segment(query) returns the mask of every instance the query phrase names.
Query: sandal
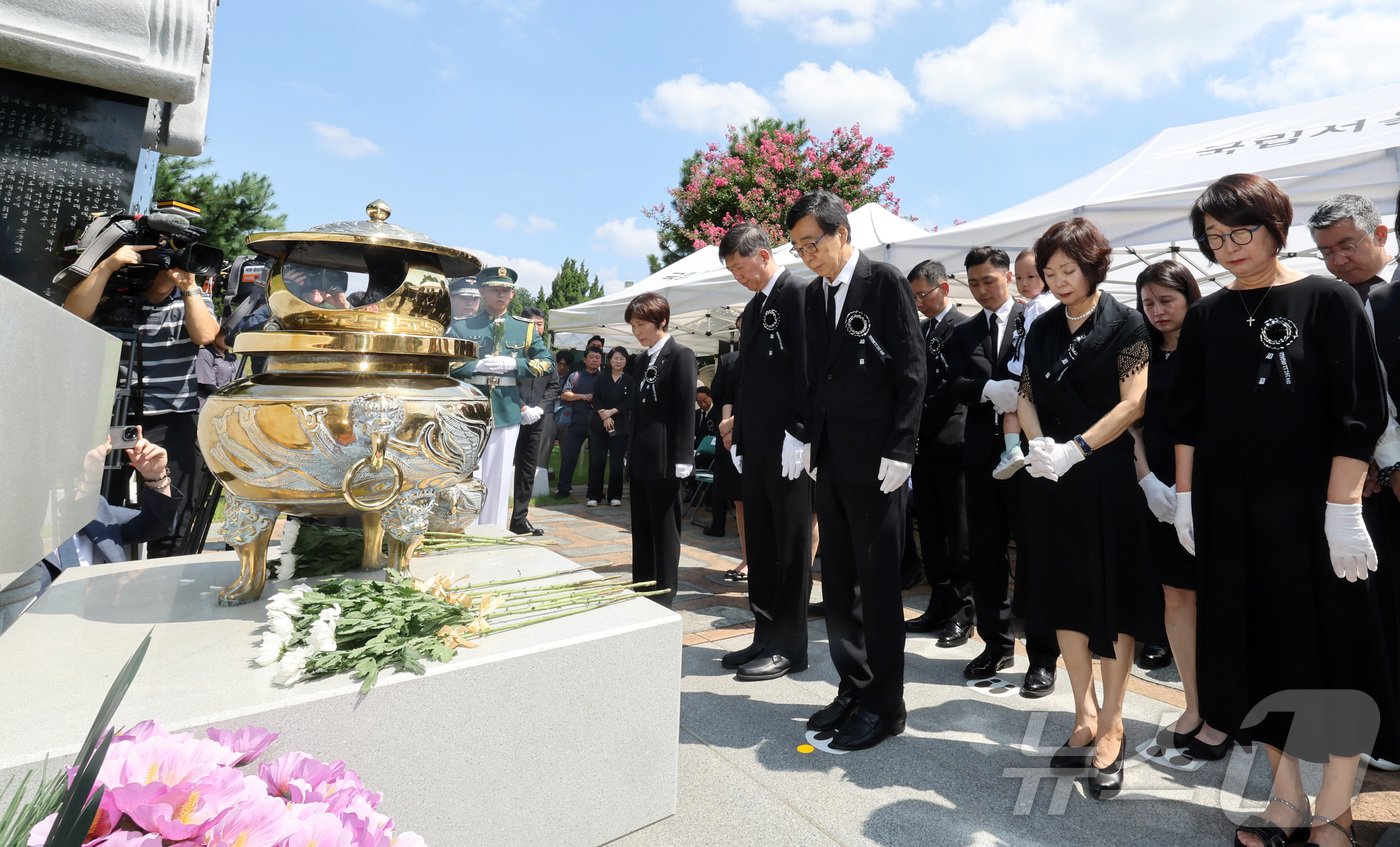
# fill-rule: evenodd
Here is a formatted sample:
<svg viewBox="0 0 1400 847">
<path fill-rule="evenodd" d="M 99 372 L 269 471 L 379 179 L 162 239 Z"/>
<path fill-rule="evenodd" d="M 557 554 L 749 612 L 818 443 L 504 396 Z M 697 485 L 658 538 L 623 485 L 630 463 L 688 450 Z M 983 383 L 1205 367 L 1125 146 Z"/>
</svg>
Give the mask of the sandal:
<svg viewBox="0 0 1400 847">
<path fill-rule="evenodd" d="M 746 571 L 740 571 L 736 569 L 732 569 L 725 572 L 723 579 L 727 582 L 744 582 L 748 579 Z"/>
<path fill-rule="evenodd" d="M 1348 838 L 1352 847 L 1360 847 L 1360 843 L 1356 841 L 1354 829 L 1354 825 L 1345 827 L 1337 821 L 1325 816 L 1314 814 L 1311 820 L 1318 820 L 1339 830 Z M 1306 847 L 1319 847 L 1314 842 L 1307 842 Z"/>
<path fill-rule="evenodd" d="M 1261 816 L 1251 815 L 1235 831 L 1234 847 L 1241 847 L 1242 843 L 1239 838 L 1240 833 L 1250 834 L 1260 839 L 1264 847 L 1284 847 L 1303 843 L 1309 832 L 1309 815 L 1290 802 L 1276 795 L 1271 795 L 1270 800 L 1285 806 L 1297 814 L 1300 822 L 1290 833 L 1285 833 L 1281 827 Z"/>
</svg>

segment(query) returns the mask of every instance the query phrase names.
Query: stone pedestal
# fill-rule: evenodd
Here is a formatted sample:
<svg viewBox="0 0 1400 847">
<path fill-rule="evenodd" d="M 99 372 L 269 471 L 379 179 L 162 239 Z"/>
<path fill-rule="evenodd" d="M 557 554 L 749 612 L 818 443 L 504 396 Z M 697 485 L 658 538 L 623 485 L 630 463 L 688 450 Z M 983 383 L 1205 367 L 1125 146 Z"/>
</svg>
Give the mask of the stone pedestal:
<svg viewBox="0 0 1400 847">
<path fill-rule="evenodd" d="M 273 670 L 251 664 L 264 604 L 228 608 L 215 605 L 216 593 L 238 570 L 230 552 L 70 570 L 0 640 L 0 664 L 7 672 L 0 707 L 7 729 L 0 737 L 0 785 L 15 770 L 51 758 L 66 762 L 76 751 L 114 675 L 148 630 L 154 633 L 149 653 L 115 720 L 120 726 L 155 717 L 173 730 L 259 725 L 283 734 L 268 755 L 299 749 L 325 759 L 343 759 L 374 789 L 384 793 L 383 811 L 436 847 L 472 844 L 600 845 L 676 812 L 681 624 L 679 616 L 643 598 L 489 637 L 445 665 L 429 665 L 425 675 L 385 674 L 366 697 L 348 676 L 273 687 Z M 567 569 L 571 562 L 540 547 L 504 547 L 417 559 L 413 570 L 420 578 L 440 571 L 479 581 Z"/>
</svg>

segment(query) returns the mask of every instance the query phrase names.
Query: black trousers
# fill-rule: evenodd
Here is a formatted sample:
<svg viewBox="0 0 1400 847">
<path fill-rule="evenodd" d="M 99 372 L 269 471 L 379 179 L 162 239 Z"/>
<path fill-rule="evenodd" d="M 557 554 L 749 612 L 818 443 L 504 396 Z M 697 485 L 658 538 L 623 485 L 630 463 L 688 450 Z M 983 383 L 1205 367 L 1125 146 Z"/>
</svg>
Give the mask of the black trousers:
<svg viewBox="0 0 1400 847">
<path fill-rule="evenodd" d="M 582 448 L 588 437 L 588 429 L 586 425 L 571 425 L 562 430 L 561 437 L 561 462 L 557 493 L 563 496 L 568 496 L 571 492 L 573 477 Z"/>
<path fill-rule="evenodd" d="M 975 620 L 971 571 L 969 565 L 968 531 L 964 476 L 959 459 L 931 454 L 920 454 L 913 467 L 913 506 L 919 536 L 924 574 L 931 587 L 928 611 L 934 619 L 970 624 Z"/>
<path fill-rule="evenodd" d="M 540 444 L 544 428 L 544 419 L 533 424 L 519 426 L 514 461 L 514 500 L 510 525 L 517 526 L 528 520 L 528 509 L 533 489 L 540 451 Z"/>
<path fill-rule="evenodd" d="M 862 707 L 883 717 L 895 714 L 903 700 L 905 632 L 899 567 L 905 535 L 906 488 L 885 495 L 879 489 L 879 480 L 844 480 L 829 460 L 829 448 L 818 452 L 815 502 L 821 536 L 822 566 L 822 590 L 831 655 L 839 675 L 838 694 L 854 696 Z"/>
<path fill-rule="evenodd" d="M 179 499 L 174 531 L 168 538 L 150 543 L 148 552 L 152 557 L 179 555 L 188 543 L 194 518 L 194 508 L 203 486 L 209 484 L 203 459 L 197 443 L 197 413 L 168 413 L 141 417 L 143 436 L 149 441 L 165 448 L 168 454 L 167 461 L 173 487 L 183 496 Z"/>
<path fill-rule="evenodd" d="M 667 589 L 668 593 L 650 598 L 668 608 L 672 606 L 678 585 L 681 521 L 680 480 L 674 478 L 658 480 L 638 480 L 634 478 L 631 484 L 631 508 L 633 551 L 633 581 L 656 580 L 656 586 L 644 590 Z"/>
<path fill-rule="evenodd" d="M 799 663 L 806 661 L 808 639 L 806 607 L 810 592 L 810 572 L 812 483 L 805 473 L 795 481 L 782 477 L 780 458 L 745 458 L 740 481 L 745 510 L 749 600 L 755 619 L 754 641 Z"/>
<path fill-rule="evenodd" d="M 1011 655 L 1014 651 L 1014 640 L 1011 633 L 1011 606 L 1009 596 L 1010 565 L 1008 547 L 1012 534 L 1012 519 L 1019 507 L 1020 479 L 996 480 L 991 476 L 994 464 L 965 469 L 966 514 L 968 522 L 970 563 L 978 633 L 986 644 L 986 650 L 999 655 Z M 1060 653 L 1054 633 L 1028 633 L 1026 639 L 1030 663 L 1035 666 L 1052 666 Z"/>
<path fill-rule="evenodd" d="M 610 434 L 600 424 L 590 429 L 588 440 L 590 454 L 587 493 L 588 499 L 603 500 L 620 500 L 622 495 L 624 462 L 627 448 L 627 437 L 626 433 Z M 607 475 L 607 487 L 604 491 L 604 475 L 606 469 Z"/>
</svg>

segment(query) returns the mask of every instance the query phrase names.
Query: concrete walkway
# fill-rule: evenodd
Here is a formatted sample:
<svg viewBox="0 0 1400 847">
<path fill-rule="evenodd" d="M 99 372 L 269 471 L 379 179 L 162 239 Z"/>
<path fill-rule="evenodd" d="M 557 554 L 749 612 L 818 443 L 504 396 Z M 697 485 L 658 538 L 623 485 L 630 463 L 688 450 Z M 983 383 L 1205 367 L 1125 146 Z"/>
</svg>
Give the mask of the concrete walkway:
<svg viewBox="0 0 1400 847">
<path fill-rule="evenodd" d="M 956 649 L 937 649 L 930 637 L 910 636 L 906 656 L 907 732 L 871 750 L 845 754 L 798 750 L 809 739 L 803 721 L 833 697 L 835 678 L 821 621 L 811 622 L 811 668 L 769 683 L 741 683 L 718 664 L 722 653 L 748 645 L 752 621 L 742 587 L 722 581 L 722 573 L 740 561 L 732 519 L 727 538 L 710 538 L 688 523 L 682 528 L 681 593 L 675 607 L 684 619 L 679 814 L 613 842 L 628 847 L 671 845 L 1228 845 L 1235 822 L 1260 807 L 1267 794 L 1267 762 L 1238 747 L 1226 761 L 1211 763 L 1168 762 L 1139 754 L 1127 767 L 1127 790 L 1111 803 L 1092 800 L 1079 780 L 1052 776 L 1047 758 L 1068 735 L 1072 713 L 1067 677 L 1061 670 L 1057 692 L 1041 700 L 1022 699 L 1014 688 L 1025 669 L 1024 655 L 1003 676 L 1007 686 L 978 689 L 964 684 L 961 668 L 982 649 L 976 640 Z M 531 518 L 565 555 L 604 572 L 630 570 L 629 511 L 626 499 L 622 507 L 568 505 L 532 509 Z M 1126 712 L 1129 748 L 1147 741 L 1179 712 L 1183 701 L 1170 670 L 1149 675 L 1134 671 Z M 1400 821 L 1400 777 L 1371 771 L 1355 809 L 1359 841 L 1376 844 L 1386 826 Z M 906 613 L 911 617 L 925 606 L 926 587 L 906 594 Z M 1305 772 L 1309 791 L 1315 794 L 1319 770 Z"/>
</svg>

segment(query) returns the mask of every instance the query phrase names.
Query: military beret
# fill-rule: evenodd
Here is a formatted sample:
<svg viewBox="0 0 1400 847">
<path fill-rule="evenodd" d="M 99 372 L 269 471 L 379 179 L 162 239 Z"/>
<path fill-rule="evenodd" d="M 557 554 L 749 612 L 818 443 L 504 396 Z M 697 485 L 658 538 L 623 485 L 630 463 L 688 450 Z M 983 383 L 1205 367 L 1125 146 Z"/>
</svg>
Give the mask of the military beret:
<svg viewBox="0 0 1400 847">
<path fill-rule="evenodd" d="M 517 272 L 512 269 L 502 266 L 494 266 L 481 269 L 477 276 L 477 285 L 484 287 L 488 286 L 497 287 L 514 287 L 518 278 Z"/>
</svg>

